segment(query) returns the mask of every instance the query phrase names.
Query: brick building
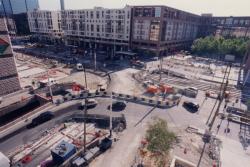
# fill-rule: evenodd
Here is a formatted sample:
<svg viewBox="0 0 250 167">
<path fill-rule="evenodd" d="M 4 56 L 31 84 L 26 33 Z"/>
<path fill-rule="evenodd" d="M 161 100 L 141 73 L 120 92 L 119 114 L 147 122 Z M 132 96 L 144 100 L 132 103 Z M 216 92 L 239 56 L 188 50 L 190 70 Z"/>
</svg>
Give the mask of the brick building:
<svg viewBox="0 0 250 167">
<path fill-rule="evenodd" d="M 132 23 L 132 37 L 131 44 L 132 48 L 137 49 L 144 50 L 148 50 L 158 55 L 163 55 L 173 51 L 186 48 L 192 44 L 193 40 L 197 37 L 198 33 L 199 22 L 200 16 L 186 12 L 176 9 L 164 6 L 133 6 Z"/>
<path fill-rule="evenodd" d="M 15 62 L 11 46 L 10 38 L 8 34 L 6 23 L 6 22 L 4 18 L 0 18 L 0 96 L 4 95 L 17 91 L 21 89 L 18 76 Z"/>
</svg>

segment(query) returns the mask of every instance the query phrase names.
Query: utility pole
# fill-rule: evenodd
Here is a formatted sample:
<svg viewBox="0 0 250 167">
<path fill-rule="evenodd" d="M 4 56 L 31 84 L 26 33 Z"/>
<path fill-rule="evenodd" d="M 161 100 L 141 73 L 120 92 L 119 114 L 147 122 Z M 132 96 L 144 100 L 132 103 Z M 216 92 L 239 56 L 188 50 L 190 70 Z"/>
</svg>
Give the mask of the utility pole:
<svg viewBox="0 0 250 167">
<path fill-rule="evenodd" d="M 49 68 L 47 71 L 48 85 L 51 99 L 52 104 L 53 102 L 53 95 L 51 85 L 52 84 L 50 80 L 49 72 Z"/>
<path fill-rule="evenodd" d="M 94 69 L 96 72 L 96 44 L 95 42 L 94 53 Z"/>
<path fill-rule="evenodd" d="M 210 114 L 206 123 L 208 126 L 211 117 L 216 106 L 218 102 L 221 95 L 221 91 L 223 87 L 223 85 L 225 81 L 228 68 L 228 67 L 227 65 L 225 72 L 225 73 L 222 80 L 220 87 L 219 91 L 220 89 L 220 91 L 216 100 Z"/>
<path fill-rule="evenodd" d="M 110 111 L 110 127 L 109 125 L 110 131 L 110 139 L 112 136 L 112 106 L 113 102 L 112 98 L 113 92 L 111 92 L 111 98 Z"/>
<path fill-rule="evenodd" d="M 159 80 L 160 82 L 162 78 L 162 70 L 163 58 L 160 53 L 160 51 L 158 51 L 157 55 L 158 53 L 159 67 L 159 71 L 160 75 Z"/>
<path fill-rule="evenodd" d="M 216 111 L 212 120 L 210 124 L 209 125 L 209 131 L 211 131 L 215 120 L 219 112 L 219 110 L 225 96 L 225 92 L 228 85 L 228 81 L 231 69 L 232 64 L 230 62 L 229 69 L 229 73 L 228 71 L 226 82 L 224 86 L 222 91 L 221 91 L 219 96 L 220 96 L 219 104 L 218 105 Z"/>
<path fill-rule="evenodd" d="M 87 118 L 86 120 L 87 112 L 87 103 L 88 99 L 87 101 L 88 94 L 85 98 L 84 113 L 84 152 L 86 152 L 86 124 Z M 87 90 L 87 84 L 86 69 L 84 64 L 84 72 L 85 86 L 85 90 Z"/>
<path fill-rule="evenodd" d="M 211 133 L 213 126 L 214 123 L 217 116 L 219 112 L 219 110 L 225 96 L 225 92 L 228 85 L 228 81 L 231 69 L 232 64 L 230 62 L 229 66 L 229 70 L 227 73 L 228 65 L 227 66 L 223 79 L 220 89 L 220 92 L 213 108 L 214 109 L 215 106 L 218 100 L 219 100 L 219 103 L 216 110 L 211 122 L 211 123 L 208 124 L 209 128 L 208 131 L 206 131 L 203 137 L 206 139 L 204 139 L 204 143 L 202 151 L 198 162 L 197 167 L 200 167 L 201 162 L 203 155 L 205 151 L 206 145 L 209 141 L 205 141 L 206 140 L 210 140 L 211 138 L 211 134 L 213 133 Z M 225 86 L 224 83 L 224 79 L 226 79 L 226 81 Z M 209 117 L 212 115 L 213 110 L 212 110 L 211 115 Z M 206 121 L 209 122 L 209 121 L 210 120 Z M 222 86 L 224 85 L 224 87 Z"/>
</svg>

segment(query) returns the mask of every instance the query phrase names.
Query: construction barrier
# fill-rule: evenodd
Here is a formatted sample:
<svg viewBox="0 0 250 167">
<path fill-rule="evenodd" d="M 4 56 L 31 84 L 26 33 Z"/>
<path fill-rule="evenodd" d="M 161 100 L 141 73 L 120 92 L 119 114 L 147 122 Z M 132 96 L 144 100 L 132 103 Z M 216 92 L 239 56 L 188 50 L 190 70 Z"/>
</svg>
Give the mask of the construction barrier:
<svg viewBox="0 0 250 167">
<path fill-rule="evenodd" d="M 94 91 L 96 92 L 88 93 L 81 93 L 77 95 L 73 95 L 70 93 L 64 96 L 63 99 L 59 99 L 57 100 L 57 104 L 60 104 L 66 101 L 81 99 L 87 98 L 104 97 L 110 97 L 112 93 L 112 97 L 117 99 L 129 101 L 146 105 L 154 106 L 162 108 L 166 108 L 171 107 L 177 104 L 179 99 L 170 102 L 169 100 L 165 100 L 161 101 L 162 100 L 157 100 L 141 97 L 124 94 L 120 93 L 116 93 L 114 92 L 109 93 L 105 91 Z"/>
</svg>

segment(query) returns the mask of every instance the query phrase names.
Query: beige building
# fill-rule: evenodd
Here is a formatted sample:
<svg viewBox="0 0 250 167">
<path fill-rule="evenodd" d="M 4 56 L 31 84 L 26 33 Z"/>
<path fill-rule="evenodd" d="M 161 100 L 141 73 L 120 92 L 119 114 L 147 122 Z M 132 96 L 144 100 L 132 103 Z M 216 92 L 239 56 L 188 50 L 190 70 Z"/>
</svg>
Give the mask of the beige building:
<svg viewBox="0 0 250 167">
<path fill-rule="evenodd" d="M 64 32 L 64 39 L 66 44 L 69 45 L 88 47 L 94 47 L 94 44 L 96 44 L 95 47 L 102 48 L 106 48 L 110 46 L 110 49 L 114 49 L 114 47 L 118 50 L 127 50 L 129 47 L 130 36 L 131 28 L 130 30 L 131 14 L 131 6 L 127 6 L 121 9 L 108 9 L 100 7 L 95 7 L 94 9 L 72 10 L 66 10 L 62 11 L 62 28 Z"/>
<path fill-rule="evenodd" d="M 56 42 L 60 41 L 63 33 L 61 26 L 61 11 L 52 11 L 38 10 L 34 10 L 36 11 L 28 12 L 28 14 L 27 12 L 30 31 L 32 33 L 42 40 L 51 40 Z"/>
</svg>

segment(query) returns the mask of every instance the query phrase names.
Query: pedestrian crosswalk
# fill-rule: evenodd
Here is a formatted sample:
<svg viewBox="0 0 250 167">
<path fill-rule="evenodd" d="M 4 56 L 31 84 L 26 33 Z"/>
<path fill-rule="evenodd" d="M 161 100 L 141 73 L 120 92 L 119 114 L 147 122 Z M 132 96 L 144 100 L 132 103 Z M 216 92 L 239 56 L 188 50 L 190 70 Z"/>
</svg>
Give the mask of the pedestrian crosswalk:
<svg viewBox="0 0 250 167">
<path fill-rule="evenodd" d="M 162 77 L 161 82 L 164 83 L 174 86 L 187 87 L 195 87 L 200 90 L 204 91 L 208 91 L 219 92 L 220 88 L 220 84 L 205 82 L 195 79 L 190 79 L 180 78 L 172 76 L 168 76 L 168 77 L 163 78 Z M 230 84 L 227 88 L 227 92 L 228 90 L 230 93 L 231 98 L 240 98 L 241 96 L 241 90 L 236 89 L 234 86 L 230 86 Z M 157 75 L 151 75 L 146 78 L 148 79 L 152 79 L 155 83 L 159 82 L 159 76 Z"/>
</svg>

